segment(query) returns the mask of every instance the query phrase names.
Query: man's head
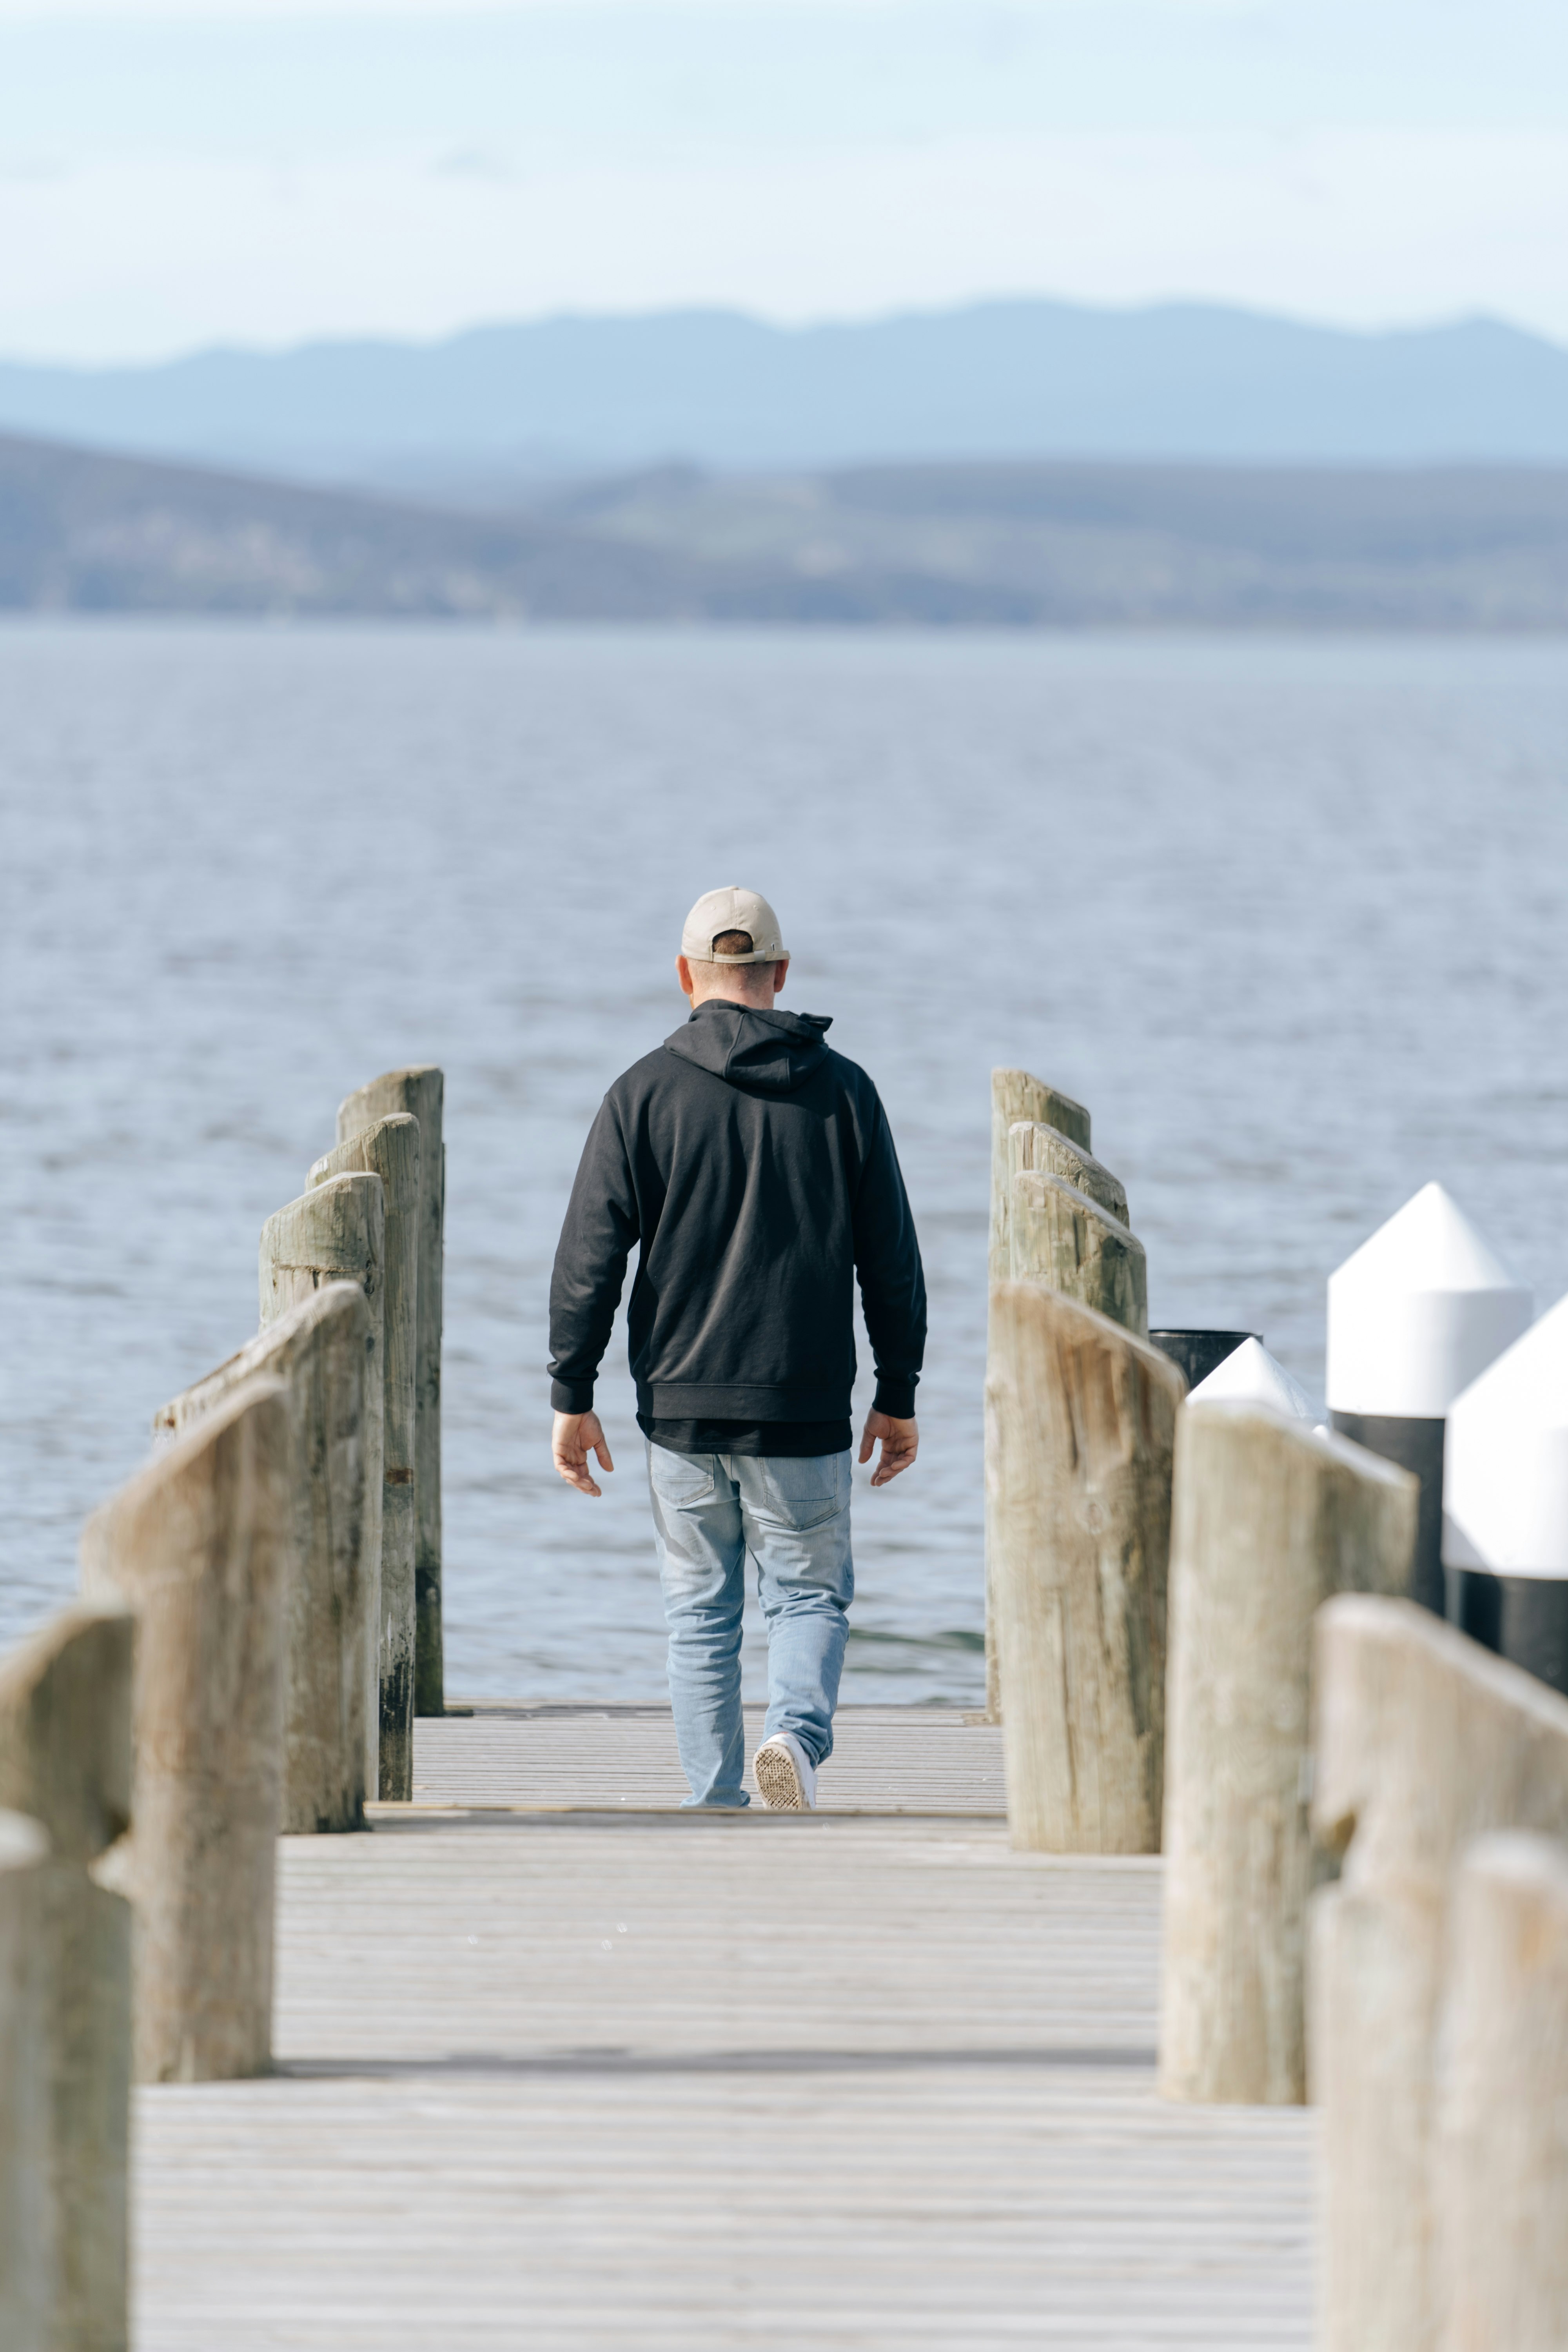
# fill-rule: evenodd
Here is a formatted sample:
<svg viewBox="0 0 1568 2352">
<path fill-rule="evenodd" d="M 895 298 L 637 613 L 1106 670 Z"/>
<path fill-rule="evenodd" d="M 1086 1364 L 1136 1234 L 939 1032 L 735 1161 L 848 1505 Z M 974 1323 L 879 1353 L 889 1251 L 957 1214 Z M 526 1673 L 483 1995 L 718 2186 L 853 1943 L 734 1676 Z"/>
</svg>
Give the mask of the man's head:
<svg viewBox="0 0 1568 2352">
<path fill-rule="evenodd" d="M 696 1005 L 711 997 L 769 1010 L 784 986 L 789 961 L 773 909 L 761 895 L 734 885 L 703 895 L 686 919 L 677 969 L 681 988 Z"/>
</svg>

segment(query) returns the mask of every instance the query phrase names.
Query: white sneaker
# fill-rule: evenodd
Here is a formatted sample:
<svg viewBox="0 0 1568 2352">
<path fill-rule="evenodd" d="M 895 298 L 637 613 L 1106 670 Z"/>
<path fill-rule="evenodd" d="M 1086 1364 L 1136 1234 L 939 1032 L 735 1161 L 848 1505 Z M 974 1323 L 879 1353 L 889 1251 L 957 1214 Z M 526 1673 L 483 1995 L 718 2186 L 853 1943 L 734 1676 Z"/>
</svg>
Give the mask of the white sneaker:
<svg viewBox="0 0 1568 2352">
<path fill-rule="evenodd" d="M 757 1786 L 765 1806 L 771 1810 L 804 1811 L 816 1809 L 816 1769 L 796 1736 L 785 1731 L 773 1735 L 758 1748 L 753 1764 Z"/>
</svg>

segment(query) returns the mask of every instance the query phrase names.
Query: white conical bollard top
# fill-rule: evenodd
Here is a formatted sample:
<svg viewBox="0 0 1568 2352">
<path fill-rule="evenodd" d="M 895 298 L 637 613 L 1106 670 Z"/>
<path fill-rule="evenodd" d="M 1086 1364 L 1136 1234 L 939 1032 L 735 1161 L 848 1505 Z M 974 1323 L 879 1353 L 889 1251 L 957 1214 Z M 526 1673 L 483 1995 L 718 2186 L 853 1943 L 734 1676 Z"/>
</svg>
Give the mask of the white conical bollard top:
<svg viewBox="0 0 1568 2352">
<path fill-rule="evenodd" d="M 1375 1283 L 1382 1289 L 1486 1290 L 1514 1287 L 1511 1276 L 1444 1186 L 1430 1181 L 1349 1257 L 1331 1279 L 1335 1282 Z"/>
<path fill-rule="evenodd" d="M 1430 1181 L 1330 1276 L 1328 1286 L 1327 1401 L 1331 1410 L 1395 1418 L 1442 1418 L 1456 1396 L 1530 1325 L 1531 1301 L 1443 1186 Z"/>
<path fill-rule="evenodd" d="M 1305 1391 L 1256 1338 L 1248 1338 L 1193 1389 L 1185 1402 L 1253 1402 L 1268 1406 L 1284 1414 L 1315 1424 L 1319 1417 Z"/>
<path fill-rule="evenodd" d="M 1447 1564 L 1520 1577 L 1568 1578 L 1568 1298 L 1563 1299 L 1480 1375 L 1450 1406 L 1445 1440 L 1444 1557 Z"/>
</svg>

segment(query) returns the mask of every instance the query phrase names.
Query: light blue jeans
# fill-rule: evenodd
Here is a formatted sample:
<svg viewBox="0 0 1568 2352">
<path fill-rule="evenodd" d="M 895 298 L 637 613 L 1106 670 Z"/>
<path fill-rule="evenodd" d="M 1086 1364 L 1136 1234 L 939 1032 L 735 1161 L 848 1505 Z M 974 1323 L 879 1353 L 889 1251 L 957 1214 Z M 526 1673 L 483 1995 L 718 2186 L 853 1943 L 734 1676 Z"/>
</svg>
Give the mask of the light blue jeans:
<svg viewBox="0 0 1568 2352">
<path fill-rule="evenodd" d="M 746 1559 L 754 1562 L 758 1594 L 767 1628 L 769 1700 L 763 1737 L 791 1731 L 816 1765 L 829 1756 L 853 1589 L 850 1536 L 851 1452 L 809 1457 L 685 1454 L 649 1443 L 647 1449 L 654 1519 L 669 1642 L 668 1674 L 679 1750 L 694 1806 L 744 1807 L 750 1801 L 742 1785 L 745 1762 L 740 1667 Z"/>
</svg>

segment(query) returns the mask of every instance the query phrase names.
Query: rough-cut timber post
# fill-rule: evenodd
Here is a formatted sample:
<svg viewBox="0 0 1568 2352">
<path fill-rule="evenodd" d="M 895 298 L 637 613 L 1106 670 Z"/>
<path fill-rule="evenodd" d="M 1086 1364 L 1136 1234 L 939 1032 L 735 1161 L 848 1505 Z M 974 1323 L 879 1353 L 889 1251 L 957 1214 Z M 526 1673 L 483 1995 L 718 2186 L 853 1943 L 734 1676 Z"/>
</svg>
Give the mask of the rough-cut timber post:
<svg viewBox="0 0 1568 2352">
<path fill-rule="evenodd" d="M 423 1717 L 444 1713 L 441 1464 L 441 1382 L 445 1202 L 444 1073 L 436 1066 L 419 1066 L 384 1074 L 345 1098 L 336 1113 L 340 1143 L 394 1113 L 406 1113 L 418 1119 L 421 1138 L 416 1383 L 416 1624 L 415 1712 Z"/>
<path fill-rule="evenodd" d="M 1148 1328 L 1146 1256 L 1140 1241 L 1083 1193 L 1054 1175 L 1024 1170 L 1015 1179 L 1009 1214 L 1011 1280 L 1037 1278 L 1146 1339 Z"/>
<path fill-rule="evenodd" d="M 1434 2202 L 1438 2267 L 1438 2352 L 1557 2352 L 1568 2336 L 1568 1847 L 1529 1833 L 1510 1832 L 1479 1840 L 1465 1855 L 1453 1887 L 1437 2057 Z"/>
<path fill-rule="evenodd" d="M 49 1843 L 37 1822 L 9 1811 L 0 1811 L 0 2343 L 7 2352 L 51 2352 L 50 2329 L 56 2284 L 56 2253 L 48 2186 L 49 2111 L 47 2055 L 47 1958 L 44 1933 L 44 1873 Z"/>
<path fill-rule="evenodd" d="M 1345 1849 L 1342 1877 L 1313 1896 L 1309 1959 L 1309 2080 L 1320 2108 L 1320 2352 L 1432 2352 L 1436 2325 L 1432 2163 L 1435 2041 L 1449 1882 L 1460 1854 L 1476 1837 L 1499 1827 L 1568 1832 L 1568 1700 L 1454 1631 L 1414 1602 L 1351 1594 L 1330 1601 L 1319 1613 L 1314 1637 L 1314 1837 L 1329 1850 Z"/>
<path fill-rule="evenodd" d="M 1169 1360 L 1111 1321 L 1036 1280 L 996 1284 L 991 1293 L 992 1370 L 987 1384 L 987 1467 L 995 1548 L 996 1629 L 1006 1702 L 1004 1719 L 1009 1820 L 1015 1847 L 1056 1852 L 1136 1853 L 1158 1851 L 1162 1812 L 1166 1601 L 1173 1447 L 1184 1382 Z"/>
<path fill-rule="evenodd" d="M 1089 1197 L 1100 1209 L 1122 1225 L 1131 1225 L 1126 1191 L 1120 1179 L 1083 1148 L 1052 1127 L 1035 1121 L 1017 1121 L 1009 1129 L 1007 1139 L 1009 1186 L 1026 1170 L 1057 1177 Z"/>
<path fill-rule="evenodd" d="M 48 2340 L 53 2352 L 123 2352 L 128 2339 L 128 2156 L 132 2030 L 132 1913 L 125 1898 L 92 1882 L 88 1867 L 122 1835 L 131 1822 L 132 1617 L 79 1606 L 63 1612 L 0 1664 L 0 1805 L 33 1818 L 48 1836 L 49 1854 L 40 1872 L 40 1935 L 47 1979 L 41 2047 L 47 2082 L 48 2149 L 44 2170 L 57 2262 Z"/>
<path fill-rule="evenodd" d="M 1091 1134 L 1090 1114 L 1082 1107 L 1025 1071 L 998 1068 L 992 1071 L 992 1175 L 988 1277 L 992 1285 L 1010 1278 L 1008 1221 L 1010 1190 L 1009 1132 L 1016 1124 L 1026 1123 L 1051 1128 L 1085 1155 L 1089 1151 Z"/>
<path fill-rule="evenodd" d="M 90 1600 L 129 1603 L 138 1613 L 132 1707 L 135 1811 L 127 1889 L 136 1907 L 134 2073 L 141 2081 L 194 2081 L 262 2074 L 270 2064 L 275 1853 L 282 1795 L 283 1608 L 295 1567 L 293 1431 L 285 1383 L 258 1378 L 172 1444 L 91 1517 L 82 1537 L 83 1583 Z"/>
<path fill-rule="evenodd" d="M 365 1396 L 374 1337 L 365 1296 L 356 1284 L 340 1280 L 307 1296 L 212 1373 L 161 1410 L 154 1432 L 176 1433 L 195 1424 L 258 1373 L 282 1379 L 288 1385 L 300 1475 L 294 1497 L 299 1571 L 286 1605 L 283 1831 L 288 1833 L 344 1832 L 363 1828 L 368 1742 L 367 1710 L 375 1652 L 378 1559 L 367 1548 Z"/>
<path fill-rule="evenodd" d="M 992 1129 L 988 1285 L 1010 1279 L 1009 1212 L 1011 1193 L 1008 1138 L 1011 1128 L 1021 1121 L 1050 1126 L 1086 1153 L 1092 1135 L 1089 1110 L 1023 1070 L 995 1067 L 992 1072 Z M 999 1661 L 994 1631 L 993 1568 L 994 1545 L 989 1504 L 990 1480 L 987 1476 L 984 1529 L 986 1591 L 986 1717 L 1000 1722 L 1002 1714 Z M 990 1334 L 988 1323 L 987 1373 L 990 1369 Z"/>
<path fill-rule="evenodd" d="M 385 1257 L 384 1187 L 378 1175 L 360 1173 L 342 1176 L 307 1192 L 274 1214 L 261 1232 L 259 1253 L 260 1321 L 264 1331 L 329 1283 L 349 1280 L 364 1293 L 370 1319 L 363 1410 L 365 1471 L 365 1557 L 374 1564 L 367 1605 L 375 1633 L 367 1655 L 365 1794 L 380 1793 L 382 1697 L 387 1636 L 387 1616 L 381 1604 L 384 1426 L 384 1379 Z"/>
<path fill-rule="evenodd" d="M 1317 1607 L 1337 1591 L 1406 1593 L 1414 1555 L 1418 1487 L 1414 1477 L 1365 1450 L 1253 1403 L 1190 1401 L 1177 1416 L 1171 1559 L 1160 2085 L 1168 2098 L 1240 2104 L 1293 2104 L 1305 2099 L 1304 1942 L 1313 1859 L 1309 1826 L 1311 1630 Z"/>
<path fill-rule="evenodd" d="M 309 1171 L 308 1185 L 318 1190 L 343 1174 L 374 1174 L 381 1179 L 384 1203 L 384 1249 L 383 1379 L 383 1476 L 380 1589 L 380 1798 L 405 1802 L 412 1798 L 416 1618 L 415 1566 L 416 1541 L 415 1381 L 416 1339 L 420 1136 L 416 1120 L 400 1114 L 379 1122 L 324 1155 Z"/>
</svg>

